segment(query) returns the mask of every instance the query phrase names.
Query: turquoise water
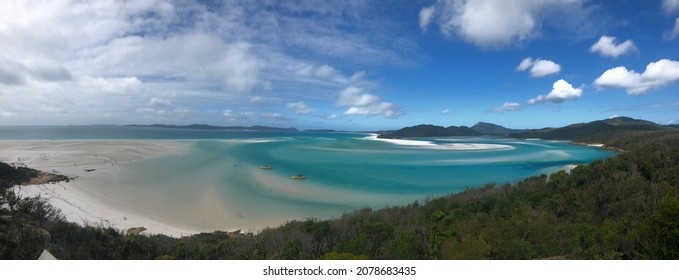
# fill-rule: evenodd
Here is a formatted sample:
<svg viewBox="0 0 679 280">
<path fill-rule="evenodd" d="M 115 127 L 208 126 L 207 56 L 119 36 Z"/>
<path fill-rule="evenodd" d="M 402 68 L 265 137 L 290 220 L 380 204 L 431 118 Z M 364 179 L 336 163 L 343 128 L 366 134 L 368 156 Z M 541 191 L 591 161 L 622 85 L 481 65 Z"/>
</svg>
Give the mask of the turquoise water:
<svg viewBox="0 0 679 280">
<path fill-rule="evenodd" d="M 487 137 L 429 138 L 395 143 L 371 139 L 368 134 L 350 133 L 219 131 L 122 127 L 5 128 L 0 128 L 0 140 L 138 139 L 159 140 L 195 140 L 186 153 L 170 155 L 133 162 L 125 166 L 120 175 L 123 184 L 134 186 L 140 197 L 144 195 L 162 198 L 180 212 L 213 201 L 221 201 L 234 215 L 215 218 L 220 225 L 213 225 L 215 221 L 203 221 L 205 228 L 217 227 L 255 229 L 254 223 L 275 225 L 293 219 L 338 217 L 345 212 L 365 207 L 380 207 L 405 204 L 428 197 L 463 191 L 466 187 L 479 187 L 491 182 L 500 184 L 514 182 L 530 176 L 549 173 L 613 156 L 614 152 L 591 147 L 572 145 L 562 141 L 523 140 Z M 290 175 L 304 173 L 307 180 L 291 180 Z M 258 169 L 263 164 L 274 166 L 271 170 Z M 161 207 L 152 211 L 167 211 Z"/>
</svg>

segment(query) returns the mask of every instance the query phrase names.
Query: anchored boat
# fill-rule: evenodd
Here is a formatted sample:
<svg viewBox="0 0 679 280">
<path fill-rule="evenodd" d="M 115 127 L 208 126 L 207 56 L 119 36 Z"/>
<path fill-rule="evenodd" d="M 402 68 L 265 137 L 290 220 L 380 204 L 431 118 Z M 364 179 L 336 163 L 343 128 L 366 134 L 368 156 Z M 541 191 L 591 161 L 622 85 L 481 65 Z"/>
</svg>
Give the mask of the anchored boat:
<svg viewBox="0 0 679 280">
<path fill-rule="evenodd" d="M 301 174 L 299 174 L 291 176 L 291 179 L 306 179 L 305 175 Z"/>
</svg>

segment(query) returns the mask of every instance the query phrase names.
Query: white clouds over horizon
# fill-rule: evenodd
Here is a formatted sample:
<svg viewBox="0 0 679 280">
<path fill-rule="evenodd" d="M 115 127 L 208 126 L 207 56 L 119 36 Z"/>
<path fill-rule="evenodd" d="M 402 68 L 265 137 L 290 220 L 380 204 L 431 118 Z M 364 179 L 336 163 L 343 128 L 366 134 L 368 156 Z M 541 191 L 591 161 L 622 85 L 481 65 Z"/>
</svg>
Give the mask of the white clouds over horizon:
<svg viewBox="0 0 679 280">
<path fill-rule="evenodd" d="M 565 101 L 571 100 L 575 100 L 580 98 L 583 92 L 581 88 L 575 88 L 565 80 L 561 79 L 553 83 L 553 87 L 550 93 L 546 95 L 540 95 L 535 98 L 527 100 L 527 104 L 532 105 L 539 104 L 547 102 L 554 103 L 561 103 Z"/>
<path fill-rule="evenodd" d="M 352 77 L 344 75 L 342 71 L 362 73 L 356 78 L 377 88 L 381 87 L 360 71 L 362 66 L 389 65 L 406 65 L 410 58 L 404 55 L 416 49 L 415 45 L 406 40 L 387 33 L 375 37 L 372 33 L 391 27 L 374 18 L 355 22 L 370 11 L 371 5 L 338 2 L 319 5 L 304 3 L 282 3 L 271 5 L 241 1 L 225 3 L 205 3 L 194 1 L 79 1 L 63 0 L 41 1 L 10 1 L 0 1 L 0 104 L 13 104 L 3 110 L 3 123 L 10 119 L 42 124 L 132 123 L 142 116 L 146 122 L 169 120 L 174 116 L 197 117 L 195 111 L 214 112 L 203 116 L 217 118 L 220 105 L 248 104 L 248 110 L 257 111 L 262 120 L 285 120 L 280 116 L 261 116 L 261 112 L 279 111 L 312 95 L 315 102 L 325 102 L 327 107 L 332 107 L 340 91 L 352 83 Z M 341 28 L 360 27 L 367 32 L 344 32 Z M 311 20 L 321 16 L 325 21 Z"/>
<path fill-rule="evenodd" d="M 679 61 L 675 61 L 666 59 L 662 59 L 655 62 L 649 63 L 643 73 L 638 73 L 623 66 L 612 68 L 607 70 L 599 77 L 594 81 L 594 85 L 599 88 L 624 88 L 629 95 L 639 95 L 644 94 L 650 90 L 664 87 L 674 82 L 679 80 Z"/>
<path fill-rule="evenodd" d="M 534 60 L 530 57 L 528 57 L 521 61 L 520 63 L 516 68 L 516 70 L 522 72 L 530 69 L 530 75 L 533 77 L 542 77 L 559 73 L 561 70 L 561 66 L 553 61 L 547 60 L 538 59 Z"/>
<path fill-rule="evenodd" d="M 616 43 L 616 38 L 611 36 L 604 35 L 600 37 L 600 38 L 595 44 L 591 46 L 590 51 L 593 52 L 599 53 L 600 55 L 609 57 L 616 58 L 622 55 L 627 54 L 631 52 L 638 51 L 632 40 L 627 40 L 621 43 Z"/>
</svg>

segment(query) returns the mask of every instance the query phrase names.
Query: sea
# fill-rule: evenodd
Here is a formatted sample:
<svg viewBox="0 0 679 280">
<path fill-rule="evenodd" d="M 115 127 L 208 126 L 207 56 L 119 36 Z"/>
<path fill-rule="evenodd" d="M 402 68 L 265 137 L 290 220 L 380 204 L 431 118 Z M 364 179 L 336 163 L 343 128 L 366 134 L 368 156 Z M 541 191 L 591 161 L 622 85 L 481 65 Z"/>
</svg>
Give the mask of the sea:
<svg viewBox="0 0 679 280">
<path fill-rule="evenodd" d="M 551 173 L 615 156 L 615 152 L 595 147 L 570 144 L 566 141 L 525 140 L 496 137 L 442 137 L 383 140 L 370 133 L 312 132 L 270 132 L 115 126 L 66 126 L 62 127 L 0 127 L 0 140 L 148 140 L 187 141 L 191 143 L 187 152 L 140 160 L 124 165 L 119 174 L 121 182 L 150 197 L 160 198 L 168 204 L 188 209 L 200 204 L 207 199 L 220 202 L 225 211 L 236 214 L 223 216 L 223 224 L 206 226 L 206 229 L 218 228 L 240 228 L 259 231 L 262 224 L 274 226 L 289 220 L 319 219 L 334 218 L 365 207 L 380 208 L 407 204 L 483 186 L 489 183 L 502 184 L 516 182 L 531 176 Z M 303 175 L 306 179 L 291 179 L 292 175 Z M 272 169 L 261 169 L 260 165 L 269 165 Z M 135 198 L 119 198 L 133 203 Z"/>
</svg>

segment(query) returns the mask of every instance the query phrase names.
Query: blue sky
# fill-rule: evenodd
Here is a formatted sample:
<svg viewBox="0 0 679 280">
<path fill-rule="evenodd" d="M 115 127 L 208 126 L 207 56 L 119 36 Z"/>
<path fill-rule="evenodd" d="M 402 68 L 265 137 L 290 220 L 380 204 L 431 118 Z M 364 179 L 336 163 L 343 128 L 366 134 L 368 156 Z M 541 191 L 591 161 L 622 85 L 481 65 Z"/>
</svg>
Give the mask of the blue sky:
<svg viewBox="0 0 679 280">
<path fill-rule="evenodd" d="M 621 116 L 646 119 L 663 124 L 679 122 L 679 1 L 498 0 L 400 1 L 140 1 L 1 1 L 0 6 L 0 125 L 163 124 L 265 125 L 305 129 L 322 128 L 357 130 L 391 129 L 423 123 L 470 126 L 481 120 L 515 128 L 540 128 Z"/>
</svg>

